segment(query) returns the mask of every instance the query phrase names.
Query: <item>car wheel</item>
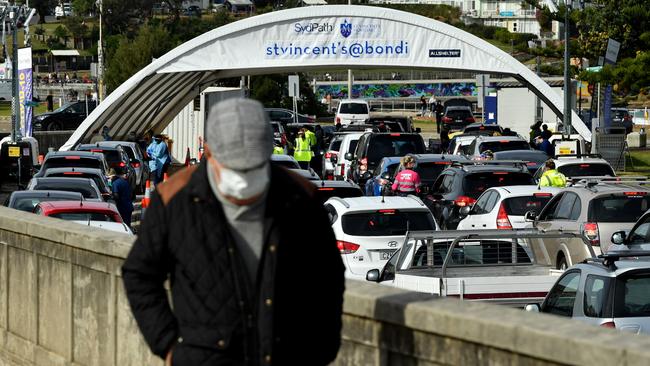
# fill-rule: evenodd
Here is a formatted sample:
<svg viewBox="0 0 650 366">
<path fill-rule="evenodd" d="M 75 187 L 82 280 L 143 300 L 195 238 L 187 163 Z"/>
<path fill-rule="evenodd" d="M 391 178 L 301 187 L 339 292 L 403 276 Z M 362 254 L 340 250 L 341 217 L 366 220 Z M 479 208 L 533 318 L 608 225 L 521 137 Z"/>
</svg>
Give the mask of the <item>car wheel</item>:
<svg viewBox="0 0 650 366">
<path fill-rule="evenodd" d="M 560 270 L 565 271 L 568 267 L 568 265 L 566 259 L 565 260 L 564 256 L 561 256 L 559 260 L 557 262 L 557 269 Z"/>
<path fill-rule="evenodd" d="M 60 122 L 51 122 L 47 127 L 47 131 L 58 131 L 62 130 L 62 127 Z"/>
</svg>

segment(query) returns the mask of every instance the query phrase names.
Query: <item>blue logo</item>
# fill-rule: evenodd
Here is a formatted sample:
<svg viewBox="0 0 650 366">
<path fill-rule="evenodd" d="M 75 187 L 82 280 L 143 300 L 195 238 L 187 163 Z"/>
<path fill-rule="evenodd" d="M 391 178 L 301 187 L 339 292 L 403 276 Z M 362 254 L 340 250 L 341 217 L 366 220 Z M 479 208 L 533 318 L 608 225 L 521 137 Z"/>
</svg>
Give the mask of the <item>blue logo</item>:
<svg viewBox="0 0 650 366">
<path fill-rule="evenodd" d="M 346 38 L 350 36 L 352 32 L 352 24 L 347 22 L 347 20 L 345 20 L 344 23 L 340 24 L 340 27 L 341 35 Z"/>
</svg>

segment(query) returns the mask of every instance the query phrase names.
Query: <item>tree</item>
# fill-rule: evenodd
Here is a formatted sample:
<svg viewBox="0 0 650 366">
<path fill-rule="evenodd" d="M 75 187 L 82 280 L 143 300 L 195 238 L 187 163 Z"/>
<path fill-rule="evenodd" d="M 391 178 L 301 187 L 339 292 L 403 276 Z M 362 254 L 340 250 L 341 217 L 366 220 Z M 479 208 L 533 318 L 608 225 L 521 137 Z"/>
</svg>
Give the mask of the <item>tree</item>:
<svg viewBox="0 0 650 366">
<path fill-rule="evenodd" d="M 53 35 L 57 41 L 61 39 L 68 40 L 66 39 L 70 36 L 69 35 L 68 31 L 64 26 L 60 25 L 54 30 Z"/>
<path fill-rule="evenodd" d="M 32 7 L 36 9 L 38 14 L 40 15 L 39 22 L 40 23 L 44 23 L 45 21 L 45 15 L 49 13 L 50 9 L 55 7 L 58 3 L 57 1 L 53 0 L 32 0 L 30 4 Z"/>
</svg>

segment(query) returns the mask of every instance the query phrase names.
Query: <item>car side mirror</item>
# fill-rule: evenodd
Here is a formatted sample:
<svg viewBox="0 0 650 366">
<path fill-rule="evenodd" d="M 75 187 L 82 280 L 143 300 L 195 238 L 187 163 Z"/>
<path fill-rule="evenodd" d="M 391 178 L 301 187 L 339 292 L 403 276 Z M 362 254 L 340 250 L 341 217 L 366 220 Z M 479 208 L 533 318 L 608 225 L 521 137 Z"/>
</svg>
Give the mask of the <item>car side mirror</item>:
<svg viewBox="0 0 650 366">
<path fill-rule="evenodd" d="M 392 177 L 390 173 L 389 172 L 386 172 L 382 173 L 380 177 L 385 180 L 392 181 Z"/>
<path fill-rule="evenodd" d="M 345 156 L 344 156 L 346 160 L 350 161 L 354 160 L 354 157 L 352 153 L 346 153 Z"/>
<path fill-rule="evenodd" d="M 465 217 L 466 217 L 470 214 L 472 207 L 473 206 L 463 206 L 465 207 L 461 207 L 459 211 L 460 216 Z"/>
<path fill-rule="evenodd" d="M 360 181 L 361 180 L 365 181 L 370 179 L 372 176 L 373 175 L 369 172 L 368 171 L 364 172 L 360 177 Z"/>
<path fill-rule="evenodd" d="M 526 222 L 533 222 L 537 220 L 538 216 L 536 212 L 534 211 L 529 211 L 525 213 L 524 217 Z"/>
<path fill-rule="evenodd" d="M 541 312 L 541 308 L 539 304 L 535 303 L 531 304 L 527 304 L 524 309 L 525 309 L 526 312 L 537 312 L 537 313 Z"/>
<path fill-rule="evenodd" d="M 368 281 L 375 282 L 379 282 L 380 280 L 380 271 L 377 269 L 372 269 L 368 271 L 366 275 L 366 280 Z"/>
<path fill-rule="evenodd" d="M 626 236 L 627 236 L 625 231 L 616 231 L 618 232 L 614 232 L 611 237 L 611 242 L 614 244 L 621 245 L 625 243 Z"/>
</svg>

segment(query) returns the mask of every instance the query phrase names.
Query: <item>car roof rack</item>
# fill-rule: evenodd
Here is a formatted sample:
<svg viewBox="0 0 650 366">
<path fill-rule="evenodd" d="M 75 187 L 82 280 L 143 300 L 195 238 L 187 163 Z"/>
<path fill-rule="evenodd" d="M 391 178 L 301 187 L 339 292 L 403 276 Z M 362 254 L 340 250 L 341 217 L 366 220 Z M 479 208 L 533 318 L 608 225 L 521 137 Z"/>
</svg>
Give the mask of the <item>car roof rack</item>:
<svg viewBox="0 0 650 366">
<path fill-rule="evenodd" d="M 587 259 L 587 262 L 600 262 L 607 267 L 613 270 L 617 269 L 615 262 L 619 261 L 621 258 L 644 257 L 650 257 L 650 251 L 628 250 L 618 250 L 616 251 L 610 251 L 604 254 L 598 255 L 597 260 L 593 259 L 595 258 Z"/>
<path fill-rule="evenodd" d="M 567 178 L 573 187 L 579 187 L 583 186 L 588 188 L 602 184 L 636 184 L 641 185 L 650 184 L 648 177 L 642 176 L 613 177 L 611 176 L 582 176 L 580 177 L 571 177 Z"/>
<path fill-rule="evenodd" d="M 451 167 L 479 166 L 486 165 L 510 165 L 515 167 L 519 166 L 519 167 L 527 169 L 527 162 L 522 160 L 463 160 L 458 161 L 452 161 Z"/>
<path fill-rule="evenodd" d="M 567 154 L 555 155 L 554 157 L 555 159 L 568 158 L 597 158 L 602 159 L 602 155 L 600 154 L 594 154 L 588 153 L 590 154 Z"/>
<path fill-rule="evenodd" d="M 343 199 L 339 197 L 332 197 L 329 199 L 337 201 L 342 204 L 345 208 L 350 208 L 350 204 Z"/>
</svg>

